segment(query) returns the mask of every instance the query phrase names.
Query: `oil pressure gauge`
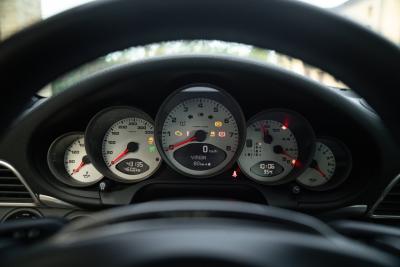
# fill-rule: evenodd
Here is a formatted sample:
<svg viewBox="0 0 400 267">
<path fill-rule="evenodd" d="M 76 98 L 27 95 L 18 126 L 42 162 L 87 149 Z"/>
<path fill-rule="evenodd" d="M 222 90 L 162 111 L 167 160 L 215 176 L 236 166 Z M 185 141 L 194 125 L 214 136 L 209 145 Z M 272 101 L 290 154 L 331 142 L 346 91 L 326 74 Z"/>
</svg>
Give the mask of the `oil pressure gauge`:
<svg viewBox="0 0 400 267">
<path fill-rule="evenodd" d="M 103 175 L 93 166 L 85 150 L 84 137 L 83 133 L 79 132 L 74 132 L 72 133 L 68 133 L 56 139 L 52 144 L 48 152 L 48 163 L 50 170 L 57 179 L 66 184 L 71 186 L 80 187 L 92 185 L 102 179 Z"/>
<path fill-rule="evenodd" d="M 247 135 L 245 145 L 238 162 L 241 170 L 250 178 L 265 184 L 281 184 L 293 179 L 303 172 L 306 166 L 310 163 L 315 147 L 315 136 L 311 127 L 307 121 L 300 115 L 294 112 L 286 110 L 269 110 L 258 114 L 249 120 L 247 130 Z"/>
<path fill-rule="evenodd" d="M 316 150 L 308 169 L 301 175 L 297 178 L 297 182 L 308 189 L 318 191 L 323 191 L 331 189 L 341 184 L 348 176 L 350 172 L 352 163 L 351 154 L 345 145 L 337 139 L 329 138 L 322 138 L 317 140 L 316 145 Z"/>
</svg>

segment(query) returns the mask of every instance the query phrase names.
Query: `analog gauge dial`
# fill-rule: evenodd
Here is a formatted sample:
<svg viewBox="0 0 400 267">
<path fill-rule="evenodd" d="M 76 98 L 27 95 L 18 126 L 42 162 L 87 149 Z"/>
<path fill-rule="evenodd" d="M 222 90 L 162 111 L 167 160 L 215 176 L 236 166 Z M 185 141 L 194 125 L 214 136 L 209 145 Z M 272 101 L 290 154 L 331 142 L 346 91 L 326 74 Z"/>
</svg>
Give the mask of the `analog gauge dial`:
<svg viewBox="0 0 400 267">
<path fill-rule="evenodd" d="M 154 172 L 159 166 L 161 159 L 154 142 L 154 127 L 152 123 L 144 119 L 136 117 L 129 117 L 121 120 L 113 124 L 105 134 L 102 145 L 103 158 L 110 171 L 119 177 L 128 180 L 140 180 L 146 178 Z"/>
<path fill-rule="evenodd" d="M 154 125 L 151 118 L 142 111 L 129 107 L 112 107 L 99 112 L 90 122 L 85 133 L 86 147 L 90 159 L 93 163 L 105 176 L 121 182 L 136 182 L 150 177 L 159 167 L 161 162 L 161 158 L 156 147 L 154 139 Z"/>
<path fill-rule="evenodd" d="M 72 178 L 79 182 L 86 184 L 91 184 L 96 182 L 100 180 L 103 176 L 91 163 L 86 153 L 84 141 L 84 137 L 83 136 L 76 140 L 66 149 L 64 157 L 65 167 L 66 170 Z"/>
<path fill-rule="evenodd" d="M 101 180 L 103 176 L 92 164 L 86 152 L 83 133 L 77 132 L 66 134 L 56 139 L 52 144 L 48 152 L 48 163 L 50 170 L 55 177 L 62 182 L 68 185 L 78 187 L 89 186 Z"/>
<path fill-rule="evenodd" d="M 304 166 L 307 166 L 314 150 L 314 135 L 312 130 L 308 123 L 301 116 L 296 113 L 288 111 L 280 111 L 272 110 L 261 113 L 250 119 L 247 129 L 247 136 L 244 148 L 238 162 L 241 169 L 247 176 L 259 182 L 270 184 L 278 184 L 283 183 L 293 178 L 304 170 Z"/>
<path fill-rule="evenodd" d="M 351 168 L 351 156 L 349 150 L 340 141 L 330 138 L 328 139 L 319 139 L 316 143 L 316 150 L 309 168 L 301 175 L 296 179 L 300 184 L 309 189 L 320 191 L 331 189 L 337 186 L 347 178 Z"/>
<path fill-rule="evenodd" d="M 157 145 L 167 163 L 178 171 L 186 175 L 194 177 L 209 177 L 217 174 L 225 170 L 234 163 L 242 148 L 244 133 L 244 123 L 243 116 L 239 107 L 235 101 L 226 93 L 216 89 L 207 87 L 193 87 L 180 91 L 164 103 L 157 117 Z"/>
</svg>

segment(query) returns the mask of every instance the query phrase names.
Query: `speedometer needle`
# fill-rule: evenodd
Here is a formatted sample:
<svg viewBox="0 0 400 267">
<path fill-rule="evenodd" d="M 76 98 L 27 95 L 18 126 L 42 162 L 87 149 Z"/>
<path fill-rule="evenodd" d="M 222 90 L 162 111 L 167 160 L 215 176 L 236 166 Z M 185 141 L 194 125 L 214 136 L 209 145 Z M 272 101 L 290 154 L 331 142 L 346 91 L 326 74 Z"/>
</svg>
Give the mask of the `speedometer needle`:
<svg viewBox="0 0 400 267">
<path fill-rule="evenodd" d="M 129 153 L 137 151 L 139 147 L 138 143 L 134 142 L 130 142 L 129 144 L 128 142 L 127 148 L 123 151 L 115 158 L 111 161 L 111 165 L 113 165 L 117 163 L 118 161 L 124 157 Z"/>
</svg>

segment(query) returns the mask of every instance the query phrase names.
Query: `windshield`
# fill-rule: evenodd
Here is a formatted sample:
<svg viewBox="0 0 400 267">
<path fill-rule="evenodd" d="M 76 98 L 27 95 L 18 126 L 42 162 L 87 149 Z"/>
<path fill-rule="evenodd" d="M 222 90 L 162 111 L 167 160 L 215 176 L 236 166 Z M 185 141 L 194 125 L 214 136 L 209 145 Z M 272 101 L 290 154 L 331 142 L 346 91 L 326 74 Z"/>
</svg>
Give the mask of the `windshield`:
<svg viewBox="0 0 400 267">
<path fill-rule="evenodd" d="M 40 95 L 48 97 L 67 89 L 81 80 L 95 73 L 113 66 L 153 57 L 178 54 L 220 54 L 248 58 L 267 63 L 276 65 L 312 79 L 328 86 L 339 88 L 348 88 L 343 83 L 326 73 L 297 59 L 268 50 L 258 48 L 248 45 L 218 41 L 194 40 L 196 41 L 179 41 L 159 43 L 138 47 L 134 47 L 121 51 L 117 51 L 100 58 L 58 78 L 41 91 Z M 327 9 L 335 13 L 351 19 L 375 31 L 394 43 L 400 46 L 400 0 L 298 0 Z M 0 0 L 0 40 L 5 40 L 23 28 L 38 22 L 66 10 L 95 0 Z"/>
</svg>

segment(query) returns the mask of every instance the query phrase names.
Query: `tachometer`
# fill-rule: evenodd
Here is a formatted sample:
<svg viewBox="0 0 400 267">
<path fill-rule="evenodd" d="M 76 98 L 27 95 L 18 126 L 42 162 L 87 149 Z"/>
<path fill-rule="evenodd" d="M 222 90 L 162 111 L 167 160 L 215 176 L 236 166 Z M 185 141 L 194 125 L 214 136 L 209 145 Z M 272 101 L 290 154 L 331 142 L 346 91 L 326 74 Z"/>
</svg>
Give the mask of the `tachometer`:
<svg viewBox="0 0 400 267">
<path fill-rule="evenodd" d="M 314 151 L 314 143 L 315 137 L 312 128 L 304 118 L 298 114 L 287 110 L 270 110 L 258 114 L 249 120 L 247 131 L 247 136 L 244 148 L 238 162 L 241 169 L 247 176 L 259 182 L 270 184 L 280 184 L 293 179 L 303 171 L 305 166 L 309 164 Z"/>
<path fill-rule="evenodd" d="M 114 107 L 102 111 L 97 114 L 88 125 L 85 136 L 87 143 L 87 149 L 90 157 L 96 167 L 107 177 L 123 182 L 136 182 L 150 177 L 158 168 L 161 162 L 161 158 L 156 147 L 154 140 L 154 126 L 150 117 L 142 111 L 129 107 Z"/>
<path fill-rule="evenodd" d="M 102 179 L 103 175 L 93 166 L 85 150 L 84 137 L 83 133 L 77 132 L 66 134 L 56 139 L 51 146 L 48 153 L 48 164 L 51 171 L 56 178 L 67 185 L 79 187 L 92 185 Z"/>
<path fill-rule="evenodd" d="M 225 92 L 208 86 L 194 86 L 180 90 L 168 98 L 163 104 L 158 113 L 156 120 L 156 143 L 159 150 L 166 162 L 174 169 L 188 176 L 195 177 L 210 177 L 218 174 L 230 167 L 236 160 L 242 149 L 245 133 L 245 125 L 243 115 L 240 108 L 234 99 Z"/>
<path fill-rule="evenodd" d="M 316 145 L 316 150 L 309 168 L 301 175 L 296 180 L 303 186 L 311 190 L 322 191 L 332 189 L 342 183 L 348 176 L 350 172 L 352 163 L 351 154 L 345 145 L 341 142 L 332 138 L 325 138 L 321 139 L 318 139 Z"/>
</svg>

